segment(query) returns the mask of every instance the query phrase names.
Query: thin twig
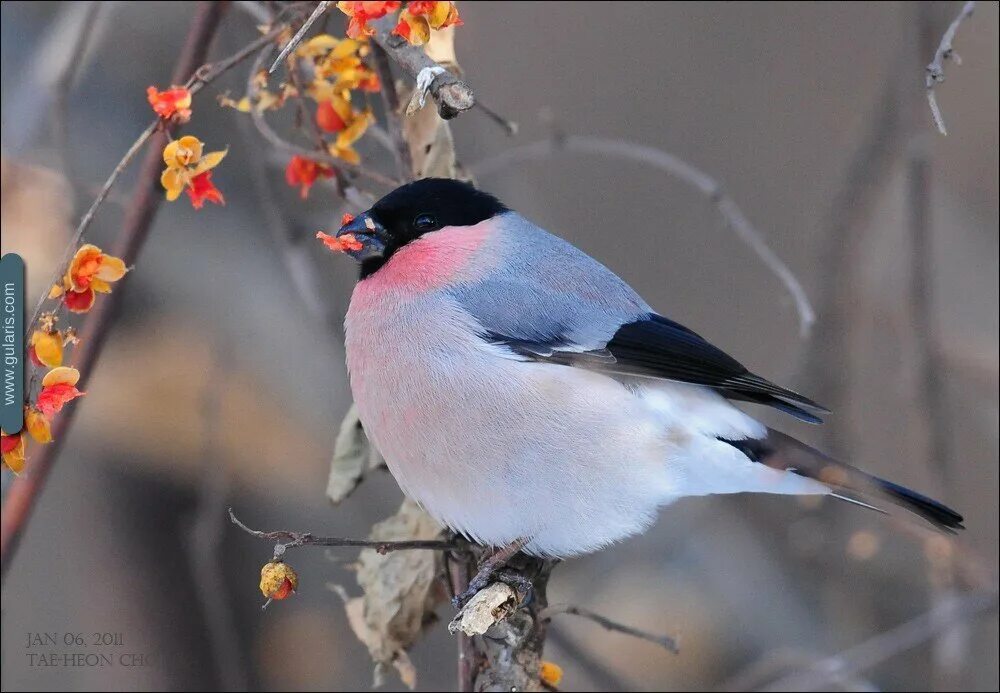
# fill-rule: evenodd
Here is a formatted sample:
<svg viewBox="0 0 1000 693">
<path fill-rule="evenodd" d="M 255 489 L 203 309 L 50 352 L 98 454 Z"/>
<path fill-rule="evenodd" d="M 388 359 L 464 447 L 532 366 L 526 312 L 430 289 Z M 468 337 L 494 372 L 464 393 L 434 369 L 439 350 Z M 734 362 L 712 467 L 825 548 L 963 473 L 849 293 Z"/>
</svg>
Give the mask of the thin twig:
<svg viewBox="0 0 1000 693">
<path fill-rule="evenodd" d="M 765 265 L 781 282 L 794 300 L 799 319 L 800 335 L 804 338 L 808 337 L 815 318 L 815 312 L 800 282 L 793 273 L 768 245 L 760 231 L 756 229 L 736 203 L 715 179 L 672 154 L 657 148 L 624 140 L 575 135 L 563 135 L 505 150 L 497 155 L 471 167 L 476 176 L 485 177 L 526 162 L 549 158 L 561 152 L 582 153 L 621 159 L 645 164 L 667 173 L 694 187 L 710 200 L 729 228 L 748 245 Z"/>
<path fill-rule="evenodd" d="M 79 406 L 64 409 L 52 425 L 53 442 L 41 448 L 33 460 L 29 473 L 22 475 L 11 485 L 0 515 L 0 570 L 5 577 L 41 492 L 57 458 Z M 137 183 L 113 253 L 123 259 L 126 265 L 133 264 L 146 238 L 158 207 L 163 198 L 159 182 L 162 165 L 161 151 L 166 142 L 166 133 L 160 133 L 153 140 L 137 178 Z M 128 284 L 127 279 L 95 306 L 87 316 L 82 332 L 80 347 L 74 351 L 75 364 L 81 373 L 80 388 L 84 388 L 102 349 Z M 207 51 L 227 7 L 226 3 L 202 2 L 198 6 L 173 73 L 173 83 L 180 83 L 195 72 L 197 66 L 204 62 Z M 81 236 L 97 208 L 124 167 L 120 164 L 101 193 L 102 197 L 93 205 L 78 228 L 76 236 Z M 157 127 L 153 123 L 132 147 L 137 151 Z M 136 152 L 130 148 L 125 165 Z"/>
<path fill-rule="evenodd" d="M 915 618 L 830 657 L 818 661 L 803 671 L 792 673 L 758 690 L 765 691 L 804 691 L 825 689 L 840 677 L 850 676 L 871 668 L 934 637 L 937 633 L 959 623 L 963 623 L 997 608 L 997 592 L 973 593 L 955 601 L 946 602 Z"/>
<path fill-rule="evenodd" d="M 391 135 L 394 145 L 394 149 L 401 178 L 405 180 L 412 178 L 413 172 L 412 158 L 410 148 L 403 135 L 401 119 L 402 115 L 399 95 L 393 75 L 388 55 L 381 45 L 375 43 L 372 47 L 372 55 L 379 78 L 387 126 Z"/>
<path fill-rule="evenodd" d="M 297 106 L 299 117 L 302 121 L 307 121 L 308 125 L 302 125 L 309 129 L 318 152 L 327 153 L 327 146 L 324 137 L 315 119 L 310 114 L 303 95 L 304 89 L 297 65 L 289 60 L 286 67 L 288 76 L 295 90 L 294 98 Z M 339 167 L 332 168 L 337 193 L 342 197 L 346 198 L 346 191 L 351 185 Z M 245 139 L 250 140 L 246 136 L 246 130 L 244 129 Z M 240 120 L 241 124 L 246 121 Z"/>
<path fill-rule="evenodd" d="M 298 112 L 298 117 L 304 122 L 299 125 L 308 129 L 311 137 L 318 151 L 326 152 L 327 144 L 316 120 L 309 112 L 304 95 L 304 88 L 301 77 L 296 65 L 290 61 L 286 66 L 288 78 L 294 89 L 294 96 Z"/>
<path fill-rule="evenodd" d="M 402 182 L 361 166 L 348 163 L 327 153 L 305 148 L 283 139 L 267 122 L 262 111 L 252 106 L 249 112 L 253 123 L 261 135 L 276 147 L 293 155 L 298 155 L 328 166 L 345 170 L 367 178 L 382 185 L 392 188 L 396 187 Z M 247 96 L 252 104 L 255 100 L 258 90 L 255 77 L 262 68 L 264 63 L 274 49 L 273 46 L 265 46 L 258 55 L 250 71 L 247 82 Z"/>
<path fill-rule="evenodd" d="M 321 298 L 320 279 L 316 268 L 309 255 L 304 236 L 296 232 L 289 222 L 289 216 L 282 213 L 268 177 L 264 162 L 258 157 L 252 157 L 248 172 L 256 202 L 262 215 L 262 220 L 272 235 L 277 246 L 281 251 L 287 273 L 311 318 L 332 325 L 335 321 Z M 240 118 L 239 125 L 244 141 L 249 145 L 253 136 L 252 126 L 249 121 Z M 332 334 L 329 346 L 337 343 L 340 338 L 340 334 Z"/>
<path fill-rule="evenodd" d="M 327 150 L 327 144 L 323 134 L 316 121 L 310 114 L 304 97 L 305 89 L 299 71 L 299 66 L 297 62 L 288 57 L 286 61 L 286 69 L 289 80 L 294 88 L 294 95 L 300 119 L 304 122 L 308 120 L 308 127 L 314 141 L 317 151 L 325 154 Z M 337 194 L 344 198 L 348 198 L 348 192 L 353 187 L 344 174 L 340 166 L 332 167 Z M 270 17 L 272 23 L 276 21 L 279 14 Z M 267 194 L 274 200 L 268 189 Z M 244 136 L 247 140 L 246 132 L 244 128 Z"/>
<path fill-rule="evenodd" d="M 151 122 L 132 144 L 123 156 L 101 188 L 97 196 L 79 222 L 56 269 L 52 279 L 46 286 L 54 285 L 59 281 L 70 258 L 78 246 L 84 233 L 88 229 L 96 214 L 120 176 L 158 128 L 160 120 Z M 30 319 L 26 324 L 25 340 L 33 329 L 45 303 L 48 299 L 48 290 L 44 288 Z"/>
<path fill-rule="evenodd" d="M 933 224 L 931 204 L 933 193 L 931 147 L 923 122 L 925 112 L 919 95 L 909 90 L 902 105 L 910 114 L 906 162 L 908 226 L 911 258 L 907 304 L 912 322 L 917 390 L 914 402 L 924 424 L 915 429 L 921 431 L 927 444 L 922 447 L 926 464 L 934 476 L 938 490 L 946 496 L 952 487 L 950 469 L 952 429 L 952 408 L 945 382 L 947 366 L 941 353 L 935 312 Z M 967 657 L 967 626 L 959 625 L 941 632 L 931 647 L 931 680 L 934 690 L 962 688 L 961 679 Z M 911 28 L 904 55 L 916 56 L 910 64 L 916 66 L 932 48 L 936 31 L 927 4 L 919 4 L 905 14 Z M 931 606 L 951 602 L 955 593 L 956 563 L 954 554 L 950 553 L 942 563 L 927 561 L 928 579 L 931 586 L 930 600 Z M 962 17 L 974 9 L 974 3 L 967 3 L 962 14 L 947 30 L 934 59 L 938 61 L 945 43 L 949 44 L 943 59 L 951 53 L 950 43 Z M 937 104 L 928 90 L 933 111 Z M 933 64 L 927 70 L 930 77 Z"/>
<path fill-rule="evenodd" d="M 458 632 L 457 689 L 461 693 L 471 693 L 474 689 L 476 674 L 476 651 L 471 637 L 462 632 Z M 459 557 L 446 554 L 445 558 L 448 584 L 453 598 L 463 593 L 468 585 L 470 577 L 470 568 L 475 558 L 468 556 Z"/>
<path fill-rule="evenodd" d="M 231 507 L 228 511 L 231 522 L 243 530 L 260 539 L 276 542 L 275 551 L 275 558 L 281 557 L 287 549 L 304 546 L 372 548 L 381 554 L 402 550 L 464 551 L 463 547 L 457 543 L 449 541 L 435 540 L 377 541 L 375 540 L 316 536 L 311 533 L 302 533 L 283 530 L 265 531 L 251 529 L 237 518 Z"/>
<path fill-rule="evenodd" d="M 51 281 L 46 286 L 58 283 L 66 265 L 95 217 L 98 210 L 103 204 L 120 176 L 161 124 L 160 119 L 154 119 L 130 146 L 102 186 L 96 197 L 78 224 L 54 273 Z M 231 56 L 221 61 L 202 65 L 185 83 L 193 96 L 221 75 L 247 58 L 281 33 L 284 27 L 279 27 L 262 36 Z M 30 320 L 26 323 L 25 340 L 30 334 L 48 297 L 46 289 L 40 296 Z"/>
<path fill-rule="evenodd" d="M 373 40 L 416 82 L 421 73 L 433 75 L 427 90 L 436 103 L 439 115 L 444 119 L 451 119 L 475 106 L 476 102 L 473 91 L 469 85 L 428 56 L 423 48 L 411 45 L 402 38 L 391 34 L 397 20 L 391 15 L 370 23 L 375 30 Z"/>
<path fill-rule="evenodd" d="M 227 58 L 217 62 L 206 64 L 199 68 L 186 84 L 193 96 L 221 75 L 245 60 L 264 46 L 269 44 L 285 30 L 286 25 L 280 25 L 273 28 L 268 32 Z"/>
<path fill-rule="evenodd" d="M 302 40 L 309 29 L 329 8 L 333 3 L 329 0 L 322 0 L 291 39 L 281 50 L 278 56 L 268 70 L 268 74 L 273 74 L 277 68 L 281 63 Z"/>
<path fill-rule="evenodd" d="M 584 607 L 568 604 L 556 604 L 547 607 L 539 612 L 539 620 L 550 620 L 555 616 L 564 614 L 576 616 L 590 620 L 610 631 L 617 632 L 658 645 L 674 654 L 678 654 L 680 650 L 676 640 L 670 636 L 653 634 L 646 631 L 611 620 Z"/>
<path fill-rule="evenodd" d="M 935 87 L 944 81 L 944 62 L 950 59 L 960 66 L 961 62 L 960 56 L 954 51 L 953 42 L 958 29 L 964 20 L 971 16 L 974 12 L 976 3 L 970 0 L 964 4 L 963 8 L 951 23 L 945 32 L 931 62 L 926 68 L 925 85 L 929 104 L 934 121 L 941 135 L 948 135 L 936 97 Z"/>
<path fill-rule="evenodd" d="M 495 111 L 480 100 L 477 100 L 476 105 L 487 117 L 501 127 L 508 135 L 512 137 L 517 135 L 519 131 L 519 124 Z"/>
</svg>

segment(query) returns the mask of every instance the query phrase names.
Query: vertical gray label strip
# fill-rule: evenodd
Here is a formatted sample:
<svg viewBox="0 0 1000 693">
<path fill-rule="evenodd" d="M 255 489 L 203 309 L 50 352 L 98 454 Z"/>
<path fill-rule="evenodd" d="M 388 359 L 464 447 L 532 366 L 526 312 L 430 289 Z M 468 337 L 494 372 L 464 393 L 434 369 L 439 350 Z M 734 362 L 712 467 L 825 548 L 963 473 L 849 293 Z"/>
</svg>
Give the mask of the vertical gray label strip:
<svg viewBox="0 0 1000 693">
<path fill-rule="evenodd" d="M 23 260 L 19 255 L 11 253 L 0 258 L 0 318 L 0 356 L 2 360 L 2 392 L 0 396 L 0 426 L 7 435 L 20 432 L 23 426 L 23 417 L 25 372 L 24 315 L 25 268 Z"/>
</svg>

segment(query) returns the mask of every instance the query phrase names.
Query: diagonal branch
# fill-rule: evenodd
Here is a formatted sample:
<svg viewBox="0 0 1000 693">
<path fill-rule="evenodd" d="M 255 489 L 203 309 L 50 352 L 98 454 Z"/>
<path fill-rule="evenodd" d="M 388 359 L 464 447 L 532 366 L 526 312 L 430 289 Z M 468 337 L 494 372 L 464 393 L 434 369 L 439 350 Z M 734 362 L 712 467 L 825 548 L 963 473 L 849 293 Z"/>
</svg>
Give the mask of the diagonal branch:
<svg viewBox="0 0 1000 693">
<path fill-rule="evenodd" d="M 380 541 L 375 540 L 316 536 L 311 533 L 303 533 L 284 530 L 264 531 L 251 529 L 237 518 L 232 508 L 228 508 L 228 512 L 231 522 L 244 531 L 260 539 L 276 542 L 274 555 L 276 559 L 283 555 L 287 549 L 304 546 L 372 548 L 382 555 L 395 551 L 404 550 L 429 550 L 459 552 L 464 550 L 460 544 L 450 541 L 432 540 Z"/>
<path fill-rule="evenodd" d="M 818 661 L 802 671 L 794 672 L 758 690 L 767 691 L 805 691 L 826 689 L 839 678 L 852 675 L 873 667 L 932 638 L 938 633 L 958 623 L 966 622 L 997 609 L 997 593 L 993 592 L 973 592 L 957 600 L 945 603 L 898 626 L 875 636 L 835 655 Z"/>
<path fill-rule="evenodd" d="M 166 143 L 166 132 L 157 132 L 155 123 L 150 125 L 126 154 L 77 228 L 73 238 L 79 239 L 124 168 L 147 140 L 152 140 L 137 178 L 137 183 L 113 254 L 123 259 L 126 265 L 132 265 L 146 239 L 156 212 L 163 197 L 159 183 L 162 164 L 161 152 Z M 20 476 L 11 486 L 3 505 L 0 521 L 0 570 L 6 575 L 31 515 L 79 407 L 70 407 L 62 412 L 52 426 L 53 442 L 41 448 L 33 461 L 30 473 Z M 203 2 L 198 5 L 185 42 L 174 69 L 172 83 L 183 83 L 204 61 L 210 44 L 217 31 L 227 3 Z M 80 386 L 82 390 L 98 359 L 128 283 L 127 279 L 88 314 L 82 330 L 82 343 L 74 355 L 77 368 L 82 372 Z M 193 81 L 206 83 L 205 79 L 194 77 Z M 193 82 L 192 92 L 201 87 Z"/>
<path fill-rule="evenodd" d="M 799 318 L 800 334 L 803 338 L 808 337 L 815 319 L 815 312 L 803 287 L 795 275 L 768 245 L 763 235 L 749 220 L 738 205 L 717 181 L 707 174 L 670 153 L 656 148 L 624 140 L 578 135 L 563 135 L 509 149 L 472 167 L 473 173 L 482 178 L 525 162 L 549 158 L 561 152 L 590 154 L 642 163 L 665 172 L 695 188 L 710 200 L 729 228 L 752 249 L 764 264 L 781 282 L 794 301 Z"/>
<path fill-rule="evenodd" d="M 93 202 L 81 219 L 73 234 L 49 284 L 56 284 L 61 276 L 64 268 L 95 217 L 98 210 L 105 201 L 120 176 L 147 142 L 157 130 L 161 121 L 155 118 L 131 145 L 102 186 Z M 266 44 L 271 42 L 284 30 L 285 26 L 279 26 L 262 36 L 231 56 L 215 63 L 204 64 L 184 83 L 193 96 L 221 75 L 247 58 Z M 47 293 L 43 292 L 26 326 L 26 339 L 36 321 L 47 298 Z"/>
<path fill-rule="evenodd" d="M 329 0 L 321 0 L 312 13 L 301 26 L 294 36 L 281 50 L 279 54 L 269 69 L 267 74 L 273 74 L 279 65 L 302 40 L 309 29 L 329 8 L 333 3 Z"/>
<path fill-rule="evenodd" d="M 654 634 L 628 625 L 617 622 L 601 615 L 586 608 L 569 604 L 554 604 L 539 612 L 539 618 L 545 620 L 551 620 L 554 616 L 566 614 L 580 617 L 594 622 L 610 631 L 617 632 L 655 644 L 674 654 L 679 654 L 679 647 L 677 641 L 670 636 Z"/>
<path fill-rule="evenodd" d="M 926 68 L 925 83 L 929 105 L 937 128 L 942 135 L 948 135 L 936 97 L 935 89 L 936 85 L 944 81 L 944 62 L 951 59 L 957 64 L 961 65 L 961 60 L 958 54 L 954 52 L 953 41 L 958 29 L 964 20 L 971 16 L 974 12 L 976 3 L 971 0 L 964 4 L 962 9 L 946 30 L 936 51 L 933 60 Z"/>
</svg>

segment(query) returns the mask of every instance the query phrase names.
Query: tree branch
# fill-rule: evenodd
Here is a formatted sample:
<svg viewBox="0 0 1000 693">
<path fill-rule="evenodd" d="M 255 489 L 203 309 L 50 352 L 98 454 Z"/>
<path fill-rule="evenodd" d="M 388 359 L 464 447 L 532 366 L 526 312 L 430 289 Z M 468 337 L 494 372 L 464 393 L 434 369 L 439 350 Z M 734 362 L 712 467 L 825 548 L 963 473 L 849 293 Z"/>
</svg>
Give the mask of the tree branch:
<svg viewBox="0 0 1000 693">
<path fill-rule="evenodd" d="M 137 183 L 113 254 L 123 259 L 126 265 L 133 265 L 147 236 L 153 219 L 163 197 L 159 182 L 162 165 L 161 152 L 166 143 L 166 133 L 161 131 L 152 137 L 157 125 L 154 121 L 143 133 L 116 168 L 73 234 L 77 243 L 118 177 L 145 142 L 153 139 L 137 178 Z M 29 473 L 21 475 L 11 486 L 0 515 L 0 569 L 5 577 L 39 496 L 58 455 L 79 406 L 64 409 L 52 426 L 53 442 L 41 448 L 34 459 Z M 128 283 L 126 279 L 88 314 L 83 327 L 80 348 L 74 352 L 75 364 L 81 373 L 80 388 L 84 388 L 98 359 Z M 198 6 L 172 77 L 173 83 L 181 83 L 195 72 L 198 65 L 204 62 L 210 44 L 217 31 L 227 3 L 201 2 Z"/>
<path fill-rule="evenodd" d="M 248 527 L 237 518 L 232 508 L 227 508 L 231 522 L 244 531 L 260 539 L 276 542 L 274 555 L 276 559 L 283 555 L 287 549 L 305 546 L 372 548 L 382 555 L 395 551 L 406 550 L 430 550 L 454 552 L 461 552 L 467 550 L 460 544 L 452 541 L 434 540 L 384 541 L 361 539 L 316 536 L 311 533 L 301 533 L 284 530 L 268 531 L 255 530 Z"/>
<path fill-rule="evenodd" d="M 279 54 L 269 69 L 267 74 L 273 74 L 279 65 L 302 40 L 309 29 L 329 8 L 333 3 L 329 0 L 323 0 L 318 3 L 316 7 L 289 42 L 282 48 Z"/>
<path fill-rule="evenodd" d="M 474 690 L 476 673 L 475 668 L 475 661 L 476 651 L 471 638 L 463 633 L 457 633 L 458 642 L 457 677 L 457 692 L 462 693 L 468 693 Z M 447 578 L 453 599 L 464 592 L 468 585 L 470 578 L 470 562 L 466 560 L 456 560 L 446 555 L 446 564 Z"/>
<path fill-rule="evenodd" d="M 735 202 L 718 182 L 707 174 L 668 152 L 629 141 L 589 136 L 561 135 L 549 139 L 512 148 L 471 167 L 476 176 L 485 177 L 525 162 L 547 159 L 561 152 L 581 153 L 620 159 L 645 164 L 667 173 L 695 188 L 710 200 L 729 228 L 750 247 L 770 271 L 779 279 L 794 301 L 798 315 L 801 337 L 808 337 L 815 318 L 815 312 L 802 285 L 793 273 L 767 244 L 762 234 L 753 225 Z"/>
<path fill-rule="evenodd" d="M 539 619 L 550 620 L 555 616 L 564 614 L 577 616 L 594 622 L 610 631 L 617 632 L 655 644 L 674 654 L 678 654 L 680 650 L 676 640 L 669 636 L 650 633 L 646 631 L 614 621 L 586 608 L 569 604 L 556 604 L 543 609 L 539 614 Z"/>
<path fill-rule="evenodd" d="M 935 87 L 944 81 L 944 62 L 951 59 L 957 64 L 961 65 L 961 60 L 958 54 L 954 51 L 953 40 L 962 22 L 974 13 L 976 3 L 971 0 L 964 4 L 960 12 L 951 23 L 945 32 L 931 62 L 926 68 L 925 85 L 929 104 L 934 121 L 941 135 L 948 135 L 936 97 Z"/>
<path fill-rule="evenodd" d="M 946 602 L 915 618 L 828 658 L 819 660 L 804 671 L 794 672 L 760 689 L 764 691 L 804 691 L 824 689 L 840 678 L 852 675 L 875 666 L 930 639 L 943 630 L 997 609 L 997 592 L 970 594 L 954 602 Z"/>
<path fill-rule="evenodd" d="M 396 24 L 395 17 L 390 15 L 370 23 L 375 30 L 374 40 L 420 87 L 422 80 L 429 79 L 427 90 L 437 105 L 439 115 L 446 120 L 451 119 L 476 105 L 475 94 L 470 86 L 427 55 L 423 48 L 411 45 L 402 38 L 391 33 Z"/>
</svg>

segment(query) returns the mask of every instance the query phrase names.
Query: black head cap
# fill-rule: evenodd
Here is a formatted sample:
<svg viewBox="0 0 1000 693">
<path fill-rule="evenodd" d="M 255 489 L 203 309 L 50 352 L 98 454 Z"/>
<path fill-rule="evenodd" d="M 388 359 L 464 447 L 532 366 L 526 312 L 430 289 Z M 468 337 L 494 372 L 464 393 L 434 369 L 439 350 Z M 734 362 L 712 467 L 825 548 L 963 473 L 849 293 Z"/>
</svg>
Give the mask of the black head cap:
<svg viewBox="0 0 1000 693">
<path fill-rule="evenodd" d="M 472 226 L 508 210 L 499 200 L 467 183 L 458 180 L 439 178 L 425 178 L 402 186 L 389 193 L 374 204 L 367 214 L 384 230 L 385 249 L 380 257 L 363 262 L 361 276 L 366 276 L 377 270 L 395 251 L 426 233 L 436 231 L 448 226 Z"/>
</svg>

